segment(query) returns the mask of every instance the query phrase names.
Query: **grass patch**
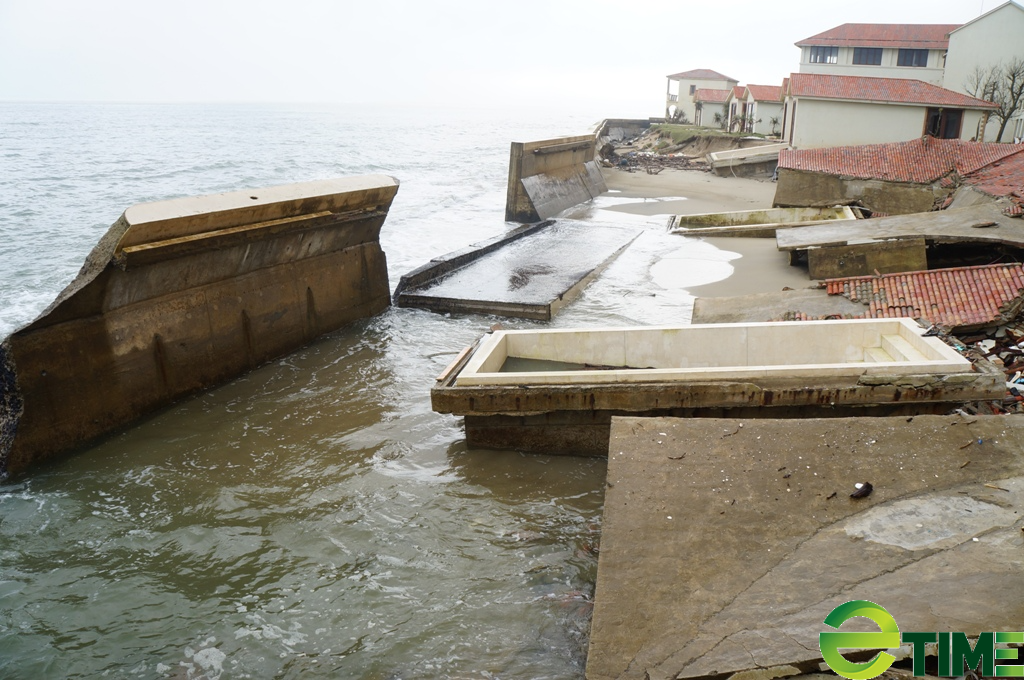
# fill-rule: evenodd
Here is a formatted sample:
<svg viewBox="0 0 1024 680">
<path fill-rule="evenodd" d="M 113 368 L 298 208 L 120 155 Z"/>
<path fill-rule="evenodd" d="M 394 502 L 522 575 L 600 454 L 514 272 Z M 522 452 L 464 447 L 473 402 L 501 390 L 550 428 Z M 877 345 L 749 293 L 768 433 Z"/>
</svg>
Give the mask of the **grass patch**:
<svg viewBox="0 0 1024 680">
<path fill-rule="evenodd" d="M 661 136 L 671 138 L 673 144 L 678 144 L 696 136 L 747 137 L 752 136 L 763 137 L 763 135 L 751 133 L 736 132 L 732 133 L 716 128 L 702 127 L 694 125 L 666 124 L 653 124 L 652 129 L 658 131 Z"/>
</svg>

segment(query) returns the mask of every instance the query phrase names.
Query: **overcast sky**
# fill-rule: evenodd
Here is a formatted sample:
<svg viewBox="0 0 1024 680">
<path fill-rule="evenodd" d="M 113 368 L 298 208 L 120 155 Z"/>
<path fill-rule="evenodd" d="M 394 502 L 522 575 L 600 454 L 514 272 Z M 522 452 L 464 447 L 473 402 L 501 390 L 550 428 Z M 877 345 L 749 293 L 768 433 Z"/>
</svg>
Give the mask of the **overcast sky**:
<svg viewBox="0 0 1024 680">
<path fill-rule="evenodd" d="M 711 68 L 746 83 L 777 84 L 799 65 L 794 42 L 843 23 L 963 23 L 1003 3 L 999 0 L 822 0 L 816 2 L 767 0 L 225 0 L 0 0 L 0 101 L 257 102 L 344 102 L 495 107 L 505 105 L 568 107 L 603 117 L 662 115 L 666 75 L 696 68 Z"/>
</svg>

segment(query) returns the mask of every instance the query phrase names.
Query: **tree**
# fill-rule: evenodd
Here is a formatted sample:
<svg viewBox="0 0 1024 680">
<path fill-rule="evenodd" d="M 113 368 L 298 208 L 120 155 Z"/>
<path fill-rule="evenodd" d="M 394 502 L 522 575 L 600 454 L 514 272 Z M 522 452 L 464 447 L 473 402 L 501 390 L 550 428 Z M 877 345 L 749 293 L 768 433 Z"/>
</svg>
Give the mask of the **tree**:
<svg viewBox="0 0 1024 680">
<path fill-rule="evenodd" d="M 1024 58 L 1017 57 L 1005 64 L 999 64 L 985 68 L 976 67 L 964 84 L 964 91 L 977 98 L 995 103 L 997 108 L 990 113 L 1000 122 L 996 141 L 1001 142 L 1005 130 L 1010 120 L 1019 113 L 1024 112 Z M 984 122 L 982 132 L 979 136 L 979 142 L 984 140 Z"/>
<path fill-rule="evenodd" d="M 780 117 L 771 117 L 769 122 L 770 122 L 772 132 L 771 133 L 773 136 L 778 134 L 778 129 L 780 125 Z"/>
</svg>

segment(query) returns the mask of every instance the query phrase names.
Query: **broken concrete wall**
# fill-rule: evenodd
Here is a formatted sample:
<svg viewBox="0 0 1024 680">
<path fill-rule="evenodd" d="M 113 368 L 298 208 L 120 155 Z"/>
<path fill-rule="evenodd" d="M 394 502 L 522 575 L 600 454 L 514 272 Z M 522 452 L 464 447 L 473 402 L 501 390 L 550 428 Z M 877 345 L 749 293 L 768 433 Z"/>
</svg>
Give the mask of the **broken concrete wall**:
<svg viewBox="0 0 1024 680">
<path fill-rule="evenodd" d="M 90 441 L 180 397 L 210 387 L 293 350 L 350 321 L 379 313 L 390 304 L 385 256 L 379 244 L 379 232 L 398 187 L 397 179 L 377 175 L 312 182 L 132 206 L 120 217 L 88 257 L 80 274 L 39 318 L 6 339 L 0 351 L 0 472 L 17 473 L 37 462 Z"/>
<path fill-rule="evenodd" d="M 637 137 L 647 131 L 651 125 L 651 119 L 605 119 L 599 127 L 598 137 L 604 142 L 617 142 L 630 139 Z"/>
<path fill-rule="evenodd" d="M 949 190 L 936 185 L 889 182 L 878 179 L 859 179 L 806 171 L 780 168 L 774 202 L 775 207 L 820 207 L 857 204 L 876 212 L 892 214 L 905 214 L 931 211 L 937 200 L 944 199 Z"/>
<path fill-rule="evenodd" d="M 505 220 L 514 222 L 531 223 L 554 217 L 567 208 L 587 201 L 608 190 L 595 158 L 595 136 L 585 135 L 525 143 L 513 142 L 511 147 Z"/>
<path fill-rule="evenodd" d="M 852 276 L 866 276 L 876 272 L 884 274 L 901 272 L 920 271 L 928 269 L 925 238 L 910 238 L 807 249 L 808 265 L 808 272 L 811 279 L 819 280 Z"/>
</svg>

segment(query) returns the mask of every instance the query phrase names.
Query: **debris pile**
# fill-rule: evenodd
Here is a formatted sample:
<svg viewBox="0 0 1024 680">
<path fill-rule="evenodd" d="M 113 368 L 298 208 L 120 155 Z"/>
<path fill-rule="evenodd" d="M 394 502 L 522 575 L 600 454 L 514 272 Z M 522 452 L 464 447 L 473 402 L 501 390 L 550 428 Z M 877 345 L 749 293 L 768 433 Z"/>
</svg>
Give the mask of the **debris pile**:
<svg viewBox="0 0 1024 680">
<path fill-rule="evenodd" d="M 702 158 L 694 158 L 679 154 L 660 155 L 648 152 L 641 152 L 631 151 L 623 155 L 615 154 L 614 158 L 605 158 L 604 163 L 605 167 L 615 167 L 623 171 L 632 172 L 642 171 L 648 174 L 656 175 L 666 168 L 672 168 L 682 170 L 710 171 L 710 164 Z"/>
<path fill-rule="evenodd" d="M 958 338 L 962 345 L 972 347 L 979 355 L 1001 367 L 1006 375 L 1007 393 L 999 410 L 992 410 L 1002 413 L 1024 413 L 1024 317 L 1019 317 L 1011 324 L 1001 326 L 990 333 Z"/>
</svg>

